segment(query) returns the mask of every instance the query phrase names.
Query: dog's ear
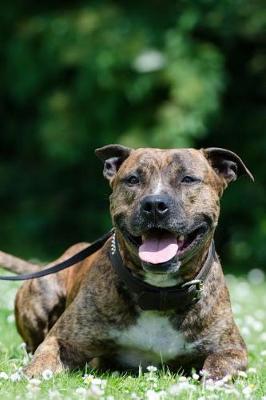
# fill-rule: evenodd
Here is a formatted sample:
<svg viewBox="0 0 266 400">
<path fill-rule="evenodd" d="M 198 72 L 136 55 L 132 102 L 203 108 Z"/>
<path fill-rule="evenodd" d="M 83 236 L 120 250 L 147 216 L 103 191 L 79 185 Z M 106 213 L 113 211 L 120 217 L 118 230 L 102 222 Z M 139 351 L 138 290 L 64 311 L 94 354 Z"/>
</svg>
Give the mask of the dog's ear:
<svg viewBox="0 0 266 400">
<path fill-rule="evenodd" d="M 245 175 L 249 177 L 254 182 L 254 178 L 253 176 L 239 156 L 233 152 L 229 150 L 218 148 L 212 147 L 214 148 L 207 148 L 202 150 L 205 156 L 217 174 L 221 177 L 225 179 L 226 183 L 229 183 L 236 180 L 239 176 Z"/>
<path fill-rule="evenodd" d="M 111 145 L 107 145 L 103 147 L 96 149 L 95 152 L 96 156 L 102 161 L 104 162 L 103 174 L 106 179 L 111 180 L 116 174 L 121 165 L 125 159 L 129 156 L 132 151 L 133 150 L 129 148 L 118 144 Z"/>
</svg>

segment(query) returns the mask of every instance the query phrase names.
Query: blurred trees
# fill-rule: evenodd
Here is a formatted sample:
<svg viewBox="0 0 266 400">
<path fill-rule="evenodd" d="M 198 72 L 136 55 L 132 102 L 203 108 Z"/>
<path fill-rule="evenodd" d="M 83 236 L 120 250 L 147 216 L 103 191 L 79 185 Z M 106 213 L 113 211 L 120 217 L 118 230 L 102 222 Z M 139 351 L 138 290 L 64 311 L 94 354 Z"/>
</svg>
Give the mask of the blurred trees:
<svg viewBox="0 0 266 400">
<path fill-rule="evenodd" d="M 264 153 L 266 149 L 266 138 L 263 130 L 265 123 L 263 76 L 266 60 L 262 53 L 265 18 L 261 2 L 244 0 L 215 2 L 209 1 L 149 1 L 139 4 L 119 1 L 115 2 L 98 0 L 88 3 L 83 1 L 40 4 L 14 1 L 2 6 L 0 35 L 1 39 L 1 115 L 0 204 L 1 224 L 0 228 L 1 248 L 28 257 L 52 258 L 73 242 L 94 239 L 110 226 L 108 211 L 108 189 L 102 178 L 101 165 L 94 155 L 94 148 L 116 141 L 131 146 L 181 147 L 186 146 L 224 146 L 239 153 L 255 175 L 256 186 L 244 181 L 234 184 L 225 195 L 221 225 L 218 231 L 218 247 L 227 263 L 245 268 L 263 266 L 266 258 L 264 242 L 266 235 Z"/>
</svg>

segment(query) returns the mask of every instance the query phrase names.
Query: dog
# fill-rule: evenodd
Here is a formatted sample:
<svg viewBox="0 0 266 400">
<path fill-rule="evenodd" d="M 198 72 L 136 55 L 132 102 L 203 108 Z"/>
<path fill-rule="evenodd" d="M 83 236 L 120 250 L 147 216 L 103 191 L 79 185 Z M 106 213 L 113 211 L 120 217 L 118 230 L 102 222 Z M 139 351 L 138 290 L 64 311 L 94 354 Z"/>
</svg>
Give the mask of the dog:
<svg viewBox="0 0 266 400">
<path fill-rule="evenodd" d="M 134 370 L 140 367 L 167 365 L 170 370 L 188 373 L 193 369 L 214 380 L 219 380 L 228 375 L 234 375 L 247 368 L 247 349 L 233 318 L 228 291 L 220 263 L 214 248 L 213 235 L 218 222 L 221 196 L 228 184 L 244 174 L 253 180 L 252 175 L 238 155 L 228 150 L 217 148 L 197 149 L 132 149 L 119 145 L 108 145 L 96 150 L 96 154 L 104 164 L 103 174 L 111 185 L 110 210 L 115 234 L 95 253 L 77 265 L 53 275 L 25 282 L 17 292 L 15 303 L 16 326 L 33 358 L 23 371 L 28 377 L 38 376 L 47 368 L 54 373 L 84 367 L 87 362 L 99 368 L 122 370 Z M 7 268 L 17 273 L 33 270 L 40 267 L 25 264 L 10 260 Z M 58 261 L 63 261 L 86 247 L 88 243 L 79 243 L 68 249 Z"/>
</svg>

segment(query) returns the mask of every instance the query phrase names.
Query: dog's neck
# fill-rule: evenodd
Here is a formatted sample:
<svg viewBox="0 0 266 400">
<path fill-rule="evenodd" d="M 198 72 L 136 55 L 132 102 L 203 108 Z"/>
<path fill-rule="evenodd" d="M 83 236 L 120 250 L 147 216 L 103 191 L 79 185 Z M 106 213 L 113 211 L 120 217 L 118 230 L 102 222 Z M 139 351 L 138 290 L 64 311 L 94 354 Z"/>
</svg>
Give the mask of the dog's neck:
<svg viewBox="0 0 266 400">
<path fill-rule="evenodd" d="M 203 248 L 198 251 L 193 257 L 183 264 L 182 263 L 180 269 L 177 273 L 171 274 L 153 274 L 153 273 L 144 271 L 141 265 L 141 262 L 138 256 L 130 247 L 121 234 L 117 231 L 117 238 L 119 245 L 120 252 L 125 265 L 131 270 L 134 275 L 149 284 L 158 287 L 173 287 L 184 283 L 193 280 L 196 275 L 198 274 L 205 262 L 213 237 L 208 238 L 208 240 Z"/>
<path fill-rule="evenodd" d="M 149 284 L 158 287 L 173 287 L 181 284 L 182 282 L 181 278 L 176 275 L 178 274 L 157 274 L 146 272 L 144 274 L 144 281 Z"/>
</svg>

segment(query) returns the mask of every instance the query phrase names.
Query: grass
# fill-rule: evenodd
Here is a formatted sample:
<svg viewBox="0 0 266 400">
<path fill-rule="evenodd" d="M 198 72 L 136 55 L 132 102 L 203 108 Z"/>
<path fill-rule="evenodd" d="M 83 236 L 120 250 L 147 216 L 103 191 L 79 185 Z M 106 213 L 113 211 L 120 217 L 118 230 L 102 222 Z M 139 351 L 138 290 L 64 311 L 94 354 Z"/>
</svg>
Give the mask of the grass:
<svg viewBox="0 0 266 400">
<path fill-rule="evenodd" d="M 13 311 L 13 302 L 17 284 L 6 282 L 0 282 L 0 399 L 81 399 L 104 399 L 108 400 L 121 399 L 145 399 L 149 400 L 174 399 L 204 400 L 209 399 L 266 399 L 266 282 L 257 282 L 257 277 L 263 277 L 261 271 L 249 274 L 249 279 L 239 278 L 230 275 L 228 279 L 235 317 L 249 349 L 249 369 L 246 376 L 240 377 L 233 383 L 228 383 L 222 387 L 204 386 L 195 379 L 191 378 L 187 379 L 181 376 L 172 374 L 167 371 L 162 372 L 154 371 L 145 371 L 138 377 L 116 373 L 110 374 L 101 374 L 90 370 L 63 374 L 59 376 L 49 376 L 49 371 L 42 379 L 29 381 L 21 377 L 19 371 L 28 360 L 21 339 L 16 332 Z"/>
</svg>

